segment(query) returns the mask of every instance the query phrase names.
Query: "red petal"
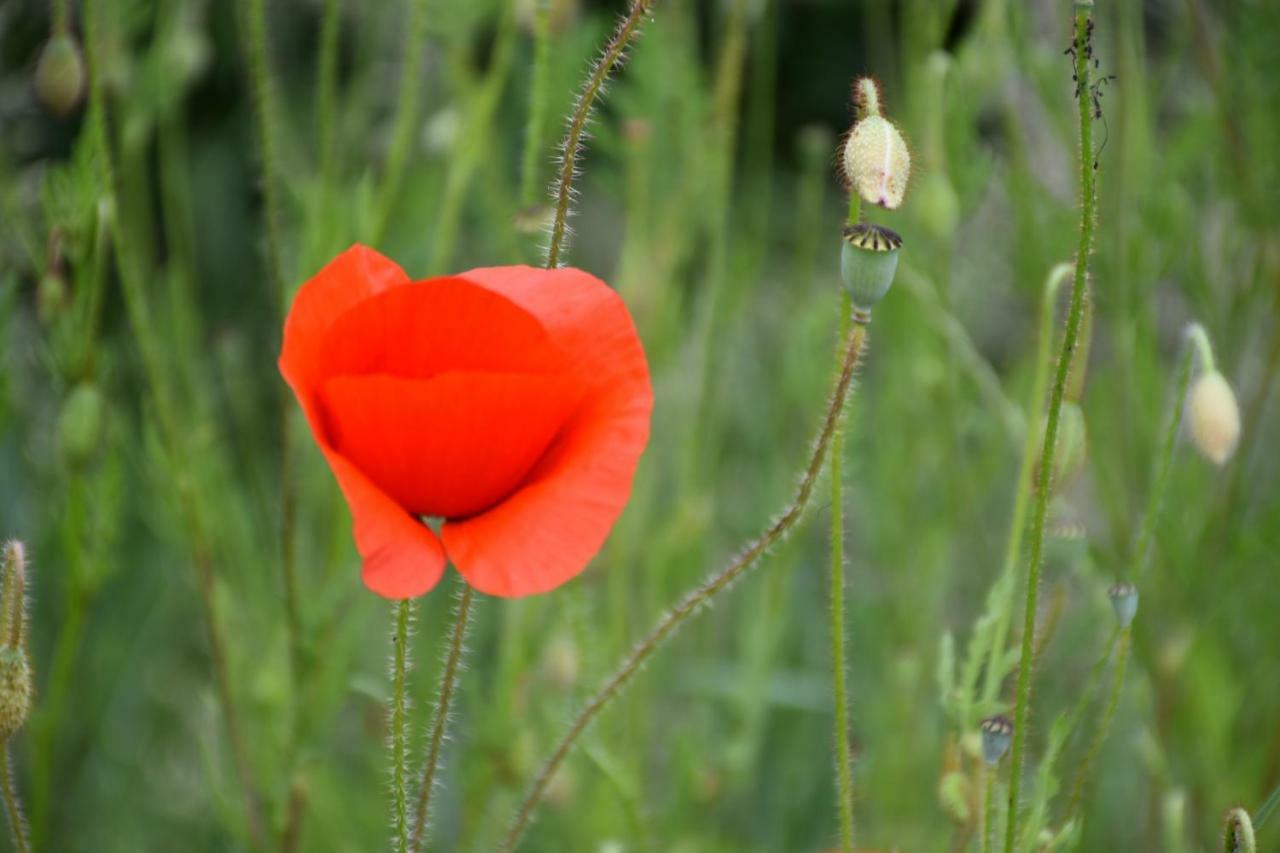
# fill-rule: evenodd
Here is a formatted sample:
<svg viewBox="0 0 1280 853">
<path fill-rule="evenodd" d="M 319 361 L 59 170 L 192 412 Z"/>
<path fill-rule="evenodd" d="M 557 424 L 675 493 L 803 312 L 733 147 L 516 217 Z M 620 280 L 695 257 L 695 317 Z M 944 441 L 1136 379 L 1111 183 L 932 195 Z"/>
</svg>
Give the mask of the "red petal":
<svg viewBox="0 0 1280 853">
<path fill-rule="evenodd" d="M 356 244 L 338 256 L 299 289 L 286 319 L 282 351 L 279 362 L 280 370 L 305 407 L 304 393 L 314 389 L 321 358 L 325 334 L 336 320 L 358 303 L 372 295 L 409 283 L 409 279 L 400 267 L 372 249 Z"/>
<path fill-rule="evenodd" d="M 411 283 L 371 297 L 352 307 L 332 324 L 326 334 L 318 367 L 321 376 L 383 374 L 421 380 L 443 372 L 561 373 L 567 361 L 536 318 L 509 299 L 463 279 L 446 277 Z"/>
<path fill-rule="evenodd" d="M 420 380 L 377 375 L 335 377 L 323 384 L 319 395 L 328 437 L 336 449 L 394 501 L 415 515 L 462 518 L 491 508 L 520 485 L 561 428 L 581 397 L 581 384 L 571 375 L 451 372 Z"/>
<path fill-rule="evenodd" d="M 303 409 L 317 441 L 337 479 L 351 511 L 357 548 L 364 560 L 362 577 L 371 590 L 390 599 L 421 595 L 438 583 L 446 561 L 439 539 L 368 480 L 357 468 L 328 446 L 314 393 L 320 367 L 324 335 L 340 316 L 369 296 L 410 283 L 408 278 L 397 265 L 371 249 L 357 244 L 344 252 L 300 288 L 286 321 L 279 367 Z"/>
<path fill-rule="evenodd" d="M 446 522 L 442 534 L 448 555 L 470 584 L 484 593 L 501 596 L 522 596 L 553 589 L 580 573 L 600 548 L 627 501 L 635 468 L 647 442 L 653 399 L 643 349 L 624 303 L 604 282 L 576 269 L 541 270 L 525 267 L 476 269 L 460 276 L 505 296 L 536 317 L 586 388 L 582 403 L 520 490 L 490 510 L 470 519 Z"/>
</svg>

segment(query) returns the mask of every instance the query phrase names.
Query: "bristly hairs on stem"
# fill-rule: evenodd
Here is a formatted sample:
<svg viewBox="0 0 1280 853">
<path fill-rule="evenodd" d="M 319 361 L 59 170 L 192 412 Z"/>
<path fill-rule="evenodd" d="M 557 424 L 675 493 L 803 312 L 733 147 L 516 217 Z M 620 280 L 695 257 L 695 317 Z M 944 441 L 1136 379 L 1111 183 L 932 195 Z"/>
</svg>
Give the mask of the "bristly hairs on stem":
<svg viewBox="0 0 1280 853">
<path fill-rule="evenodd" d="M 9 748 L 11 740 L 24 726 L 30 714 L 33 692 L 31 667 L 26 642 L 27 616 L 26 596 L 27 580 L 25 552 L 22 543 L 15 540 L 5 543 L 0 550 L 0 565 L 3 569 L 2 590 L 0 597 L 0 788 L 15 849 L 19 853 L 30 851 L 29 833 L 20 797 L 13 777 Z"/>
<path fill-rule="evenodd" d="M 411 844 L 414 853 L 422 849 L 426 829 L 429 824 L 429 813 L 431 798 L 438 783 L 437 775 L 444 741 L 448 739 L 448 726 L 452 717 L 451 710 L 459 674 L 464 668 L 465 642 L 475 590 L 459 577 L 460 589 L 453 615 L 454 621 L 449 643 L 443 659 L 443 667 L 429 737 L 429 746 L 419 787 Z"/>
<path fill-rule="evenodd" d="M 586 128 L 594 102 L 605 91 L 610 73 L 625 62 L 627 48 L 638 34 L 654 0 L 633 0 L 627 15 L 623 17 L 593 66 L 576 101 L 568 122 L 567 132 L 560 146 L 560 164 L 558 176 L 552 186 L 552 194 L 555 199 L 555 210 L 544 267 L 551 269 L 558 265 L 564 244 L 570 232 L 567 222 L 574 196 L 573 182 L 577 175 L 577 166 L 586 134 Z"/>
<path fill-rule="evenodd" d="M 843 360 L 807 464 L 792 500 L 770 526 L 726 566 L 685 595 L 632 650 L 621 664 L 578 713 L 527 791 L 500 848 L 505 853 L 514 851 L 553 777 L 579 737 L 612 699 L 616 697 L 646 661 L 675 631 L 685 620 L 698 612 L 718 593 L 729 586 L 771 548 L 783 539 L 803 516 L 825 462 L 832 438 L 859 363 L 866 335 L 866 324 L 855 318 L 851 333 L 842 344 Z"/>
<path fill-rule="evenodd" d="M 1034 661 L 1033 649 L 1037 610 L 1037 599 L 1054 460 L 1060 418 L 1069 383 L 1072 363 L 1082 319 L 1089 259 L 1092 252 L 1096 212 L 1096 179 L 1092 130 L 1094 115 L 1088 93 L 1092 70 L 1094 23 L 1091 0 L 1076 0 L 1073 49 L 1079 128 L 1079 169 L 1080 203 L 1079 236 L 1068 317 L 1048 408 L 1039 470 L 1044 473 L 1039 479 L 1032 521 L 1027 568 L 1023 632 L 1016 691 L 1013 751 L 1009 785 L 1005 853 L 1015 853 L 1018 835 L 1020 783 L 1025 756 Z"/>
<path fill-rule="evenodd" d="M 389 719 L 391 766 L 390 776 L 392 800 L 393 849 L 398 853 L 409 853 L 410 809 L 407 792 L 408 718 L 410 701 L 406 687 L 407 675 L 411 665 L 409 645 L 412 634 L 413 599 L 401 599 L 394 603 L 392 611 L 393 618 L 391 667 L 392 695 L 388 711 Z"/>
<path fill-rule="evenodd" d="M 1225 817 L 1223 848 L 1225 853 L 1257 853 L 1255 829 L 1248 813 L 1242 808 L 1237 807 L 1230 810 Z"/>
</svg>

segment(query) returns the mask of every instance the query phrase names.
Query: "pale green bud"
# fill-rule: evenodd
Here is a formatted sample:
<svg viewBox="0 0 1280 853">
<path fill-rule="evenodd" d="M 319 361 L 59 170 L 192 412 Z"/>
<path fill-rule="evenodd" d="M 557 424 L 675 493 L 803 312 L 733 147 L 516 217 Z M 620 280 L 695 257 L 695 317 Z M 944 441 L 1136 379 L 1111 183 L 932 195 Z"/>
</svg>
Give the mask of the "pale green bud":
<svg viewBox="0 0 1280 853">
<path fill-rule="evenodd" d="M 57 115 L 66 116 L 79 104 L 84 92 L 86 79 L 85 67 L 79 47 L 71 36 L 57 35 L 50 39 L 42 51 L 35 71 L 35 88 L 41 102 Z"/>
<path fill-rule="evenodd" d="M 1230 385 L 1218 371 L 1212 370 L 1202 374 L 1195 382 L 1189 394 L 1188 409 L 1190 429 L 1196 447 L 1203 455 L 1218 465 L 1224 464 L 1234 452 L 1240 435 L 1240 417 L 1236 399 Z"/>
<path fill-rule="evenodd" d="M 844 170 L 852 191 L 858 193 L 865 201 L 889 209 L 897 209 L 901 204 L 906 192 L 911 166 L 911 155 L 902 134 L 892 122 L 877 114 L 871 114 L 858 121 L 850 132 L 845 144 L 843 155 Z"/>
</svg>

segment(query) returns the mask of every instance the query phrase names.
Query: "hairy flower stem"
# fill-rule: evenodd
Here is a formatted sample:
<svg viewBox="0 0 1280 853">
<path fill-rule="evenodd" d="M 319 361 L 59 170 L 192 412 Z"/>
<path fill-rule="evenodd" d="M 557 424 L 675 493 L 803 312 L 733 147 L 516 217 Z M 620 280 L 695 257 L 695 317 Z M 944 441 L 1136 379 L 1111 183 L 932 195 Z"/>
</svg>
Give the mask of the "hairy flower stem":
<svg viewBox="0 0 1280 853">
<path fill-rule="evenodd" d="M 455 611 L 450 643 L 442 673 L 430 736 L 428 752 L 420 784 L 412 838 L 412 851 L 422 850 L 425 829 L 429 822 L 429 808 L 435 785 L 440 756 L 447 729 L 458 676 L 462 668 L 462 658 L 473 598 L 473 588 L 464 581 Z"/>
<path fill-rule="evenodd" d="M 610 700 L 616 697 L 644 663 L 685 620 L 696 613 L 719 592 L 731 584 L 802 518 L 819 476 L 860 359 L 867 330 L 866 316 L 856 320 L 843 346 L 840 371 L 807 465 L 793 499 L 769 528 L 725 567 L 684 596 L 633 649 L 576 716 L 526 793 L 500 849 L 513 852 L 551 780 L 579 737 Z"/>
<path fill-rule="evenodd" d="M 582 138 L 593 103 L 603 90 L 609 76 L 615 68 L 624 61 L 626 48 L 636 36 L 654 0 L 633 0 L 628 13 L 619 23 L 599 59 L 594 65 L 579 96 L 561 147 L 561 165 L 556 184 L 555 212 L 545 263 L 547 269 L 555 268 L 558 264 L 566 235 L 568 218 L 572 196 L 572 187 L 582 146 Z"/>
<path fill-rule="evenodd" d="M 20 798 L 14 783 L 8 741 L 0 745 L 0 791 L 2 791 L 9 824 L 12 836 L 14 849 L 18 853 L 27 853 L 30 849 L 27 828 Z"/>
<path fill-rule="evenodd" d="M 844 527 L 842 466 L 844 451 L 844 416 L 840 413 L 831 440 L 831 562 L 830 585 L 830 624 L 832 667 L 832 685 L 835 716 L 834 730 L 837 798 L 842 853 L 852 853 L 854 840 L 853 789 L 846 676 L 844 596 Z M 848 334 L 851 319 L 852 303 L 847 291 L 841 290 L 840 329 L 842 341 Z"/>
<path fill-rule="evenodd" d="M 186 472 L 179 472 L 177 490 L 180 509 L 189 530 L 198 593 L 216 689 L 245 805 L 247 833 L 251 849 L 262 849 L 265 835 L 259 810 L 257 790 L 231 685 L 225 639 L 217 618 L 212 557 L 196 497 Z M 133 235 L 122 224 L 115 229 L 112 244 L 123 299 L 151 395 L 163 446 L 169 455 L 176 458 L 181 452 L 181 431 L 174 416 L 175 408 L 161 369 L 162 361 L 150 316 L 150 308 L 132 240 Z M 119 195 L 107 125 L 108 118 L 101 68 L 101 38 L 95 0 L 84 0 L 82 15 L 89 81 L 89 109 L 88 128 L 96 150 L 102 194 L 112 210 L 119 210 Z"/>
<path fill-rule="evenodd" d="M 1093 244 L 1096 194 L 1090 93 L 1092 22 L 1092 0 L 1077 0 L 1074 34 L 1076 94 L 1079 116 L 1079 153 L 1080 213 L 1079 236 L 1067 323 L 1048 408 L 1039 471 L 1046 472 L 1039 479 L 1034 507 L 1028 557 L 1023 630 L 1017 683 L 1005 853 L 1015 853 L 1018 834 L 1020 784 L 1025 756 L 1031 694 L 1037 600 L 1053 467 L 1060 417 L 1083 315 L 1088 263 Z"/>
<path fill-rule="evenodd" d="M 393 635 L 393 691 L 391 711 L 391 724 L 393 820 L 395 831 L 394 845 L 397 853 L 409 853 L 409 819 L 406 775 L 407 741 L 407 712 L 406 679 L 408 667 L 408 646 L 410 625 L 412 618 L 412 599 L 400 599 L 394 606 L 395 625 Z"/>
</svg>

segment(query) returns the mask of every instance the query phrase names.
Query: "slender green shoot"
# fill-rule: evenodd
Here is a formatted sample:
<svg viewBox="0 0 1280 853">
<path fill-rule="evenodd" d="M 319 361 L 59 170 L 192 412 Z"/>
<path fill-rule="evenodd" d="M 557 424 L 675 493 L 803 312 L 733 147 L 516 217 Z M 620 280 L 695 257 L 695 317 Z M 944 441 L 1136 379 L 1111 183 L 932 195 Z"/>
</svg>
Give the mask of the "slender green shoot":
<svg viewBox="0 0 1280 853">
<path fill-rule="evenodd" d="M 393 689 L 391 709 L 392 816 L 395 835 L 393 839 L 394 849 L 399 853 L 409 853 L 410 847 L 409 811 L 407 789 L 407 763 L 408 741 L 407 726 L 408 706 L 406 679 L 409 666 L 408 646 L 413 607 L 411 599 L 401 599 L 395 603 L 393 612 L 394 616 L 392 674 Z"/>
</svg>

